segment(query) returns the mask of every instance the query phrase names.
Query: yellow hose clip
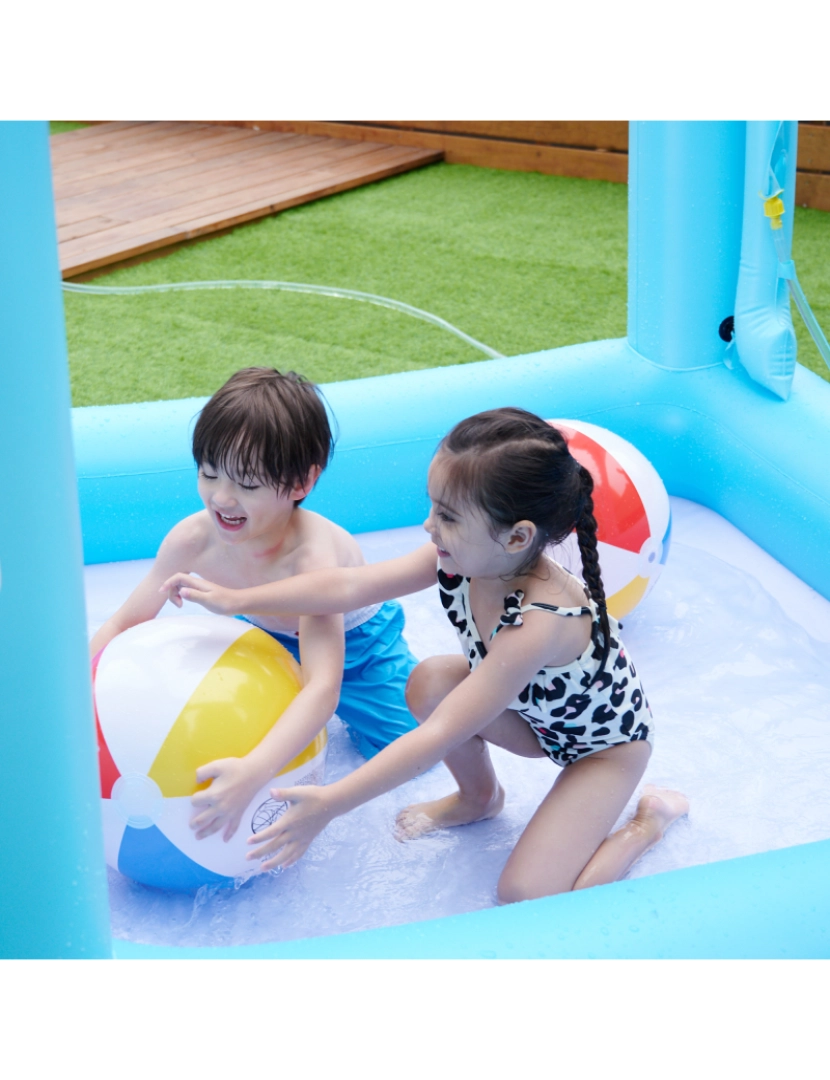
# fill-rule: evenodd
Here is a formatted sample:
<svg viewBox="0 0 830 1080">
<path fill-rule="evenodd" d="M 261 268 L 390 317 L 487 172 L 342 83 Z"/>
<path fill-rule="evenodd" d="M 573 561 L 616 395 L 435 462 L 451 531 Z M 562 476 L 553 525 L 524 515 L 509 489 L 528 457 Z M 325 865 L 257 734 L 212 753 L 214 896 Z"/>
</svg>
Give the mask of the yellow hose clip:
<svg viewBox="0 0 830 1080">
<path fill-rule="evenodd" d="M 764 212 L 766 217 L 770 218 L 770 225 L 773 230 L 781 229 L 783 225 L 781 218 L 785 211 L 783 200 L 779 197 L 782 192 L 782 188 L 780 190 L 764 200 Z"/>
</svg>

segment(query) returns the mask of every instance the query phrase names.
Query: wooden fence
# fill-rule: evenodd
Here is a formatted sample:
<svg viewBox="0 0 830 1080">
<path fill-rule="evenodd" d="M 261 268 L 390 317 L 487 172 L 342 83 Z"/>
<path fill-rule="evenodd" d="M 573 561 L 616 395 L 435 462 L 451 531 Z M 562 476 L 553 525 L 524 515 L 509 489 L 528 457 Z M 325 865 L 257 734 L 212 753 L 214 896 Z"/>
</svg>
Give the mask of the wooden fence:
<svg viewBox="0 0 830 1080">
<path fill-rule="evenodd" d="M 242 126 L 267 130 L 331 136 L 429 148 L 442 151 L 447 162 L 603 180 L 623 183 L 627 181 L 628 122 L 621 121 L 236 121 Z M 799 123 L 799 137 L 796 200 L 798 205 L 830 211 L 830 121 L 804 121 Z"/>
</svg>

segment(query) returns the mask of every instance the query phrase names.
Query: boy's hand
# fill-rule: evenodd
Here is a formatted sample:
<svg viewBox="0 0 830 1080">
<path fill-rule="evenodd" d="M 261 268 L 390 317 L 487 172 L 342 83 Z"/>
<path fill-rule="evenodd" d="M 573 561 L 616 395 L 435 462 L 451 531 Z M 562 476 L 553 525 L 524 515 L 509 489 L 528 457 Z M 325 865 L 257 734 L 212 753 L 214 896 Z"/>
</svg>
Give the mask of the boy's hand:
<svg viewBox="0 0 830 1080">
<path fill-rule="evenodd" d="M 216 585 L 202 578 L 183 573 L 177 573 L 165 581 L 158 592 L 168 593 L 168 600 L 181 609 L 183 600 L 194 602 L 217 614 L 238 614 L 233 601 L 236 590 Z"/>
<path fill-rule="evenodd" d="M 194 795 L 191 800 L 195 812 L 189 824 L 196 833 L 196 839 L 202 839 L 224 829 L 223 839 L 227 842 L 237 831 L 243 813 L 262 784 L 261 780 L 252 773 L 245 759 L 235 758 L 217 759 L 197 769 L 196 778 L 199 783 L 212 779 L 210 786 Z"/>
<path fill-rule="evenodd" d="M 271 789 L 271 795 L 275 800 L 290 802 L 290 807 L 278 820 L 249 839 L 249 845 L 255 845 L 245 858 L 249 860 L 262 859 L 270 854 L 274 856 L 262 864 L 262 869 L 269 870 L 278 867 L 288 868 L 303 855 L 310 844 L 336 814 L 332 806 L 328 788 L 324 786 L 304 786 L 286 789 Z"/>
</svg>

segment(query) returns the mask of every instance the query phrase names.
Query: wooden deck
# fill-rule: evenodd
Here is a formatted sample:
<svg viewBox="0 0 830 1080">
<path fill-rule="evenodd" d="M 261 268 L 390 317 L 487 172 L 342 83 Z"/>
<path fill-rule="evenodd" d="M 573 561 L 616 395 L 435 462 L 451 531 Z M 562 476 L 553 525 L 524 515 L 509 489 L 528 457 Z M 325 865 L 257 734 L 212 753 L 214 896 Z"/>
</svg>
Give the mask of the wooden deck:
<svg viewBox="0 0 830 1080">
<path fill-rule="evenodd" d="M 369 140 L 424 147 L 442 151 L 447 162 L 626 183 L 628 171 L 628 123 L 624 121 L 259 121 L 236 121 L 243 126 L 256 126 L 262 130 Z M 830 211 L 830 121 L 799 121 L 796 197 L 796 205 Z"/>
<path fill-rule="evenodd" d="M 145 122 L 113 122 L 51 136 L 51 143 L 61 274 L 67 279 L 329 195 L 388 177 L 442 159 L 440 150 L 314 135 L 285 133 L 203 123 Z"/>
</svg>

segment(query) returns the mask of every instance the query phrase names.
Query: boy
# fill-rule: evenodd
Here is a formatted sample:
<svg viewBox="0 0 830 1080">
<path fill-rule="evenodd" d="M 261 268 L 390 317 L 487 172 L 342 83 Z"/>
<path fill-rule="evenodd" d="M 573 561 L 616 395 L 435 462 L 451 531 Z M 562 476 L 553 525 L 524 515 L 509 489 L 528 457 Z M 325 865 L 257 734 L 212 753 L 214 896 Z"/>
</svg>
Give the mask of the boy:
<svg viewBox="0 0 830 1080">
<path fill-rule="evenodd" d="M 331 458 L 333 441 L 326 411 L 315 385 L 296 374 L 250 367 L 236 373 L 206 404 L 193 431 L 193 455 L 198 468 L 198 491 L 206 508 L 176 524 L 161 544 L 153 568 L 118 611 L 95 634 L 89 646 L 93 657 L 121 632 L 158 614 L 167 598 L 159 589 L 168 577 L 185 567 L 205 578 L 231 588 L 244 588 L 279 580 L 314 569 L 362 565 L 364 561 L 357 542 L 341 527 L 300 506 Z M 269 734 L 244 758 L 227 758 L 204 764 L 195 774 L 199 784 L 211 779 L 210 787 L 194 795 L 191 825 L 200 839 L 223 829 L 225 841 L 235 833 L 251 797 L 320 732 L 336 709 L 360 752 L 368 758 L 417 724 L 406 707 L 404 692 L 408 676 L 417 663 L 402 636 L 404 621 L 401 606 L 393 602 L 339 615 L 248 619 L 270 633 L 302 663 L 304 687 Z"/>
</svg>

